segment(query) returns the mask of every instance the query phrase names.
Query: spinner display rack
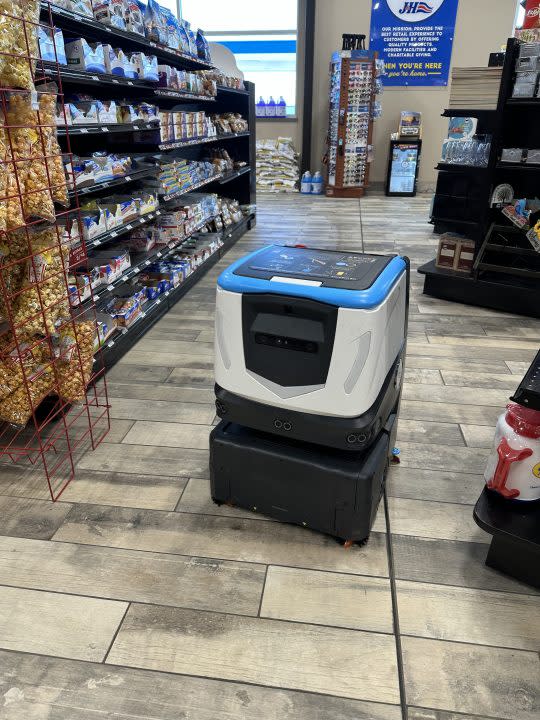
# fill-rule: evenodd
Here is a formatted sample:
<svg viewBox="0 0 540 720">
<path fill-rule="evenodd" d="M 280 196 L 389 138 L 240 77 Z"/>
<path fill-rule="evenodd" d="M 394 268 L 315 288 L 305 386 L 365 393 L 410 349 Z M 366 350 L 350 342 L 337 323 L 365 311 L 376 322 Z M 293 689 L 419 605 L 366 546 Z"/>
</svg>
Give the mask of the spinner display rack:
<svg viewBox="0 0 540 720">
<path fill-rule="evenodd" d="M 362 197 L 369 185 L 369 177 L 373 132 L 373 107 L 375 100 L 376 63 L 377 53 L 366 50 L 343 50 L 333 54 L 330 66 L 330 84 L 328 146 L 327 153 L 328 158 L 326 196 L 342 198 Z"/>
<path fill-rule="evenodd" d="M 84 247 L 74 265 L 69 258 L 69 244 L 58 222 L 68 215 L 80 222 L 77 198 L 69 210 L 64 209 L 69 203 L 62 153 L 57 141 L 55 120 L 57 101 L 63 108 L 63 91 L 60 73 L 44 72 L 38 57 L 37 29 L 40 25 L 52 33 L 53 22 L 51 13 L 44 12 L 39 23 L 36 3 L 12 4 L 13 15 L 2 11 L 4 27 L 9 26 L 10 36 L 3 43 L 0 97 L 2 108 L 0 177 L 3 191 L 0 200 L 0 243 L 2 247 L 0 262 L 0 309 L 4 319 L 0 334 L 0 462 L 21 465 L 21 475 L 37 464 L 42 465 L 51 498 L 57 500 L 74 476 L 76 454 L 99 445 L 110 428 L 109 407 L 102 354 L 95 351 L 96 317 L 94 304 L 90 303 L 77 316 L 70 311 L 67 274 L 75 266 L 84 262 L 86 255 Z M 70 156 L 70 143 L 67 135 L 65 153 Z"/>
<path fill-rule="evenodd" d="M 515 197 L 536 197 L 540 178 L 540 165 L 501 162 L 501 153 L 504 148 L 515 147 L 540 148 L 540 98 L 521 99 L 511 98 L 520 43 L 519 39 L 509 38 L 507 45 L 497 105 L 496 109 L 445 109 L 443 117 L 476 117 L 478 121 L 477 133 L 492 135 L 490 156 L 486 168 L 441 164 L 437 167 L 439 172 L 431 219 L 436 232 L 454 231 L 475 242 L 475 259 L 471 274 L 436 267 L 434 259 L 418 269 L 424 276 L 424 293 L 447 300 L 490 308 L 516 314 L 540 317 L 540 305 L 538 301 L 538 283 L 540 279 L 540 254 L 533 249 L 524 232 L 513 225 L 502 213 L 500 207 L 492 207 L 491 200 L 495 187 L 505 183 L 511 184 Z"/>
<path fill-rule="evenodd" d="M 100 150 L 123 152 L 145 159 L 156 156 L 196 160 L 204 156 L 205 145 L 218 146 L 224 142 L 234 160 L 246 163 L 244 167 L 224 174 L 220 173 L 168 195 L 161 195 L 158 209 L 84 242 L 90 256 L 94 248 L 117 244 L 121 247 L 121 238 L 136 228 L 151 223 L 164 213 L 174 209 L 176 203 L 191 192 L 201 190 L 225 196 L 246 205 L 255 204 L 255 105 L 253 84 L 245 81 L 245 89 L 218 86 L 216 96 L 212 97 L 163 88 L 155 83 L 81 71 L 62 66 L 58 70 L 67 95 L 82 86 L 97 99 L 135 98 L 157 105 L 164 110 L 185 111 L 204 110 L 213 114 L 229 112 L 239 113 L 248 121 L 249 131 L 169 142 L 160 140 L 159 123 L 138 121 L 134 124 L 76 125 L 58 126 L 60 144 L 67 148 L 68 143 L 81 155 Z M 143 311 L 130 327 L 117 329 L 102 345 L 103 362 L 106 370 L 113 366 L 142 335 L 180 299 L 236 241 L 256 223 L 255 215 L 251 214 L 234 226 L 225 228 L 222 234 L 222 247 L 199 266 L 178 286 L 143 306 Z M 85 16 L 42 2 L 42 13 L 51 13 L 56 27 L 62 30 L 66 37 L 82 37 L 114 45 L 126 51 L 142 51 L 158 57 L 158 61 L 186 71 L 212 69 L 211 64 L 159 45 L 133 33 L 112 28 Z M 139 253 L 135 263 L 121 276 L 104 288 L 98 287 L 95 292 L 100 303 L 111 296 L 118 287 L 132 279 L 153 260 L 165 258 L 191 237 L 194 232 L 171 247 L 154 248 L 147 253 Z M 129 183 L 127 190 L 139 180 L 156 173 L 152 168 L 142 167 L 123 177 L 74 190 L 69 195 L 83 198 L 104 195 Z M 75 306 L 79 311 L 92 301 L 87 300 Z M 50 63 L 43 63 L 45 75 L 51 71 Z"/>
</svg>

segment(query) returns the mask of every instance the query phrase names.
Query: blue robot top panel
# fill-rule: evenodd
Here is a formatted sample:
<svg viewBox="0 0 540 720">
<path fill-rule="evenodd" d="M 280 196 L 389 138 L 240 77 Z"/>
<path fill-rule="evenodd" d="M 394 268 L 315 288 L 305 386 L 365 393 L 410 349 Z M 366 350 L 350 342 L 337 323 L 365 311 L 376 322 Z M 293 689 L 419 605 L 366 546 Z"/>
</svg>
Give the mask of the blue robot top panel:
<svg viewBox="0 0 540 720">
<path fill-rule="evenodd" d="M 218 285 L 228 291 L 242 293 L 270 293 L 304 297 L 340 307 L 357 308 L 372 308 L 384 301 L 397 280 L 406 269 L 406 260 L 397 256 L 388 256 L 281 246 L 268 246 L 237 261 L 219 276 Z"/>
</svg>

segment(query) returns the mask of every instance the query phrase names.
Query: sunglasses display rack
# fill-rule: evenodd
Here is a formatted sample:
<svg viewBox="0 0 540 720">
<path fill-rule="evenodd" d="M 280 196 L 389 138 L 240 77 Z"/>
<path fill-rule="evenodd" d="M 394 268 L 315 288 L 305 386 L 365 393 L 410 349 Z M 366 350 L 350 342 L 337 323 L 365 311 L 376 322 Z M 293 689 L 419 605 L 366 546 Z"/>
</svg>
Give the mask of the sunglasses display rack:
<svg viewBox="0 0 540 720">
<path fill-rule="evenodd" d="M 376 53 L 365 50 L 343 50 L 333 54 L 330 66 L 330 93 L 329 112 L 327 186 L 326 195 L 336 197 L 362 197 L 369 184 L 369 166 L 372 154 L 373 112 L 377 85 L 376 80 L 377 72 Z"/>
</svg>

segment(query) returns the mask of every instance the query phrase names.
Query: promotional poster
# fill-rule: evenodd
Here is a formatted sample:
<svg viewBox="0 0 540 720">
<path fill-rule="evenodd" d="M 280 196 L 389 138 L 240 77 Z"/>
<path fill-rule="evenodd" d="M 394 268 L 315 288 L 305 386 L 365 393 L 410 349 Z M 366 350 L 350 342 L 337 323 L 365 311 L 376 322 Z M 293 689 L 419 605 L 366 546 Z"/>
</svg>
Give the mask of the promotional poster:
<svg viewBox="0 0 540 720">
<path fill-rule="evenodd" d="M 385 86 L 446 86 L 448 83 L 457 11 L 459 0 L 373 0 L 371 20 L 370 49 L 378 52 L 380 58 L 385 61 L 387 74 L 382 78 Z"/>
</svg>

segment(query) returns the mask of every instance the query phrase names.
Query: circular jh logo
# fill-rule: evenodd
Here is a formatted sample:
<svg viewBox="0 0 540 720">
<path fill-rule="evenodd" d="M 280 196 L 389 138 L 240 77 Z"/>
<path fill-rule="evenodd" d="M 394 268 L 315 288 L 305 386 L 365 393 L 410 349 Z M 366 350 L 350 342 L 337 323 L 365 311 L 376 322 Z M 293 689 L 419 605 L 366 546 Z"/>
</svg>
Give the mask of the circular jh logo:
<svg viewBox="0 0 540 720">
<path fill-rule="evenodd" d="M 443 4 L 445 0 L 386 0 L 388 6 L 394 15 L 403 21 L 412 23 L 422 21 L 431 17 Z"/>
</svg>

